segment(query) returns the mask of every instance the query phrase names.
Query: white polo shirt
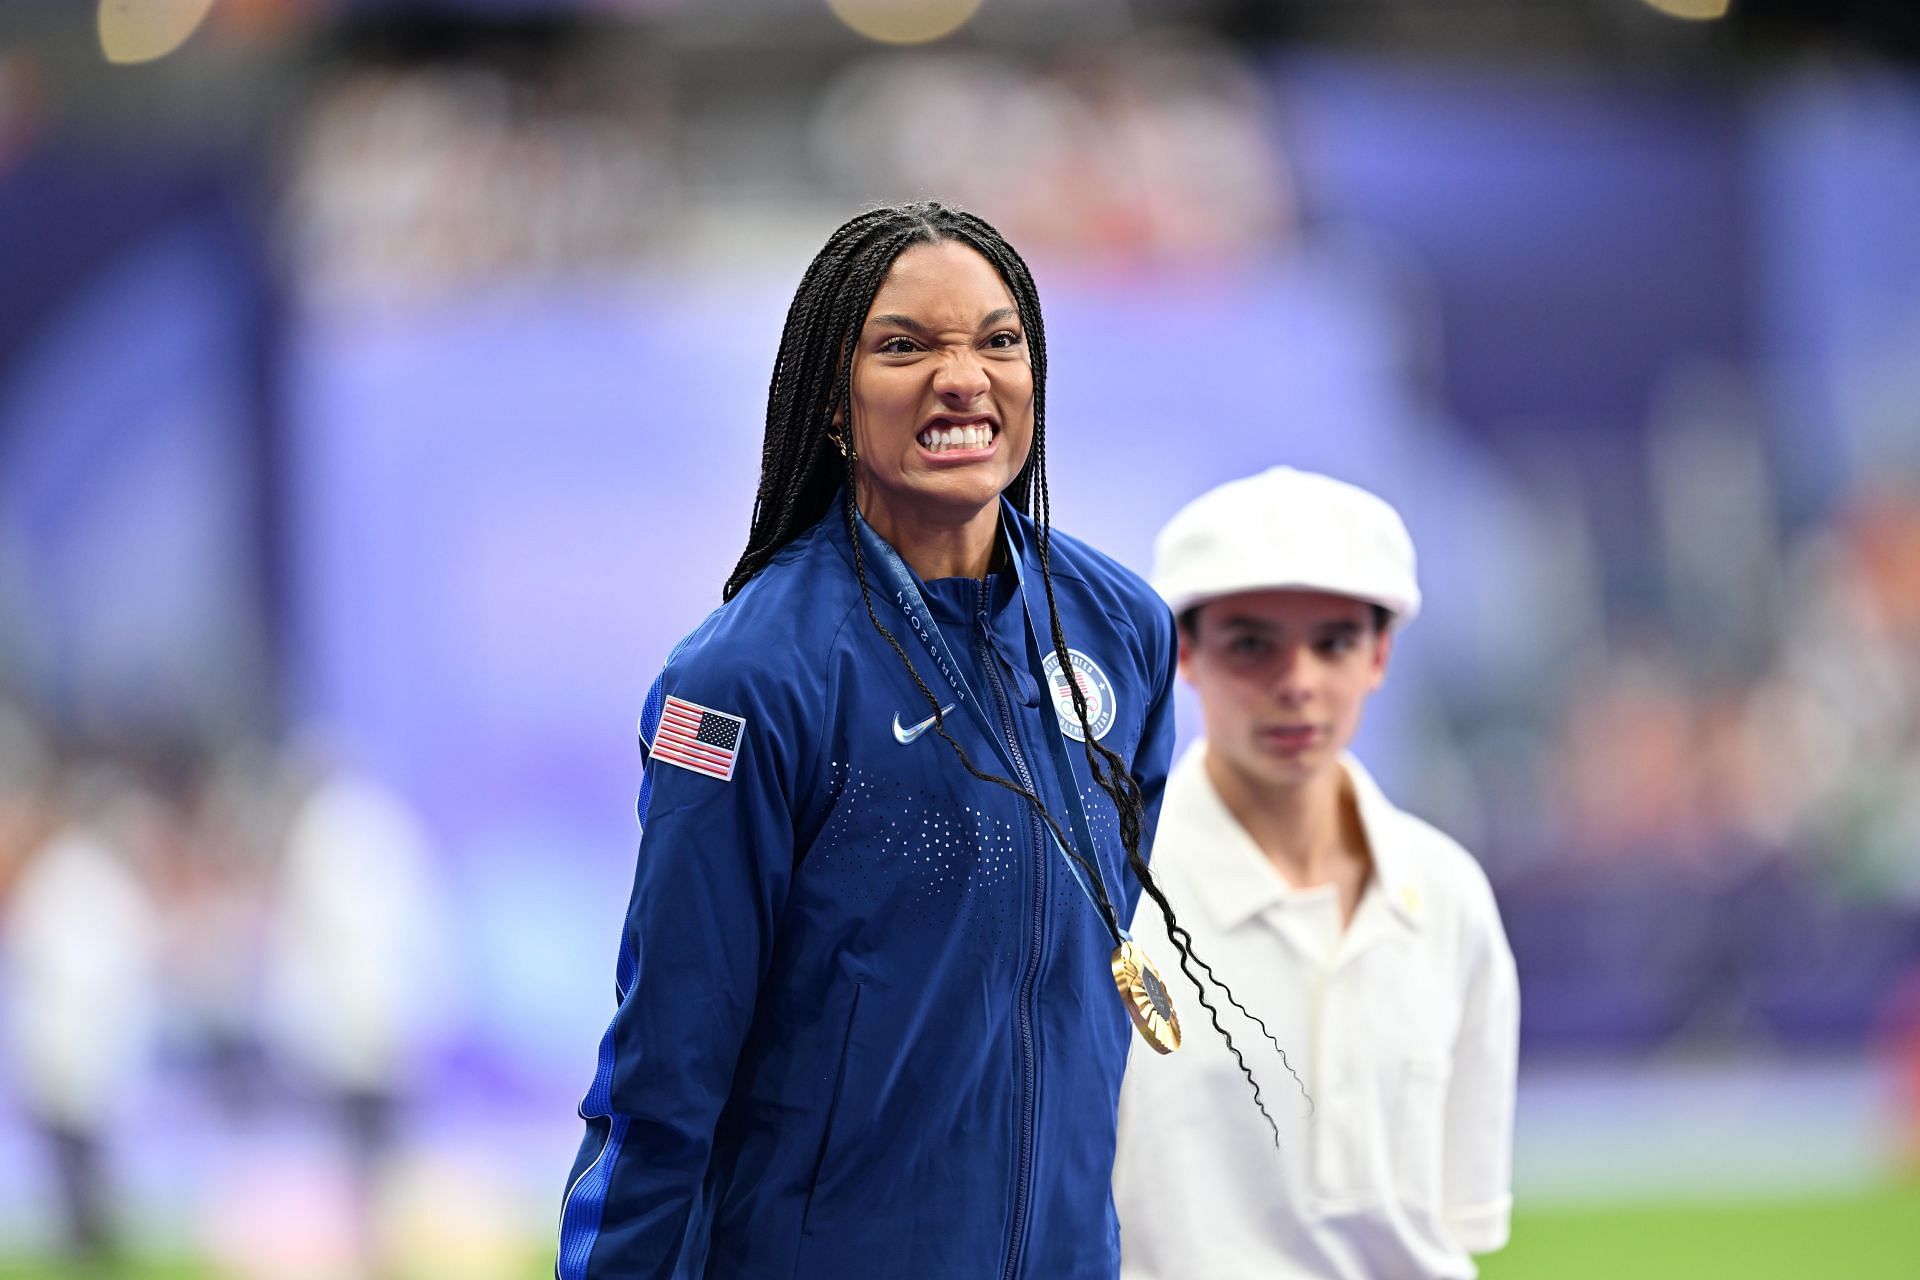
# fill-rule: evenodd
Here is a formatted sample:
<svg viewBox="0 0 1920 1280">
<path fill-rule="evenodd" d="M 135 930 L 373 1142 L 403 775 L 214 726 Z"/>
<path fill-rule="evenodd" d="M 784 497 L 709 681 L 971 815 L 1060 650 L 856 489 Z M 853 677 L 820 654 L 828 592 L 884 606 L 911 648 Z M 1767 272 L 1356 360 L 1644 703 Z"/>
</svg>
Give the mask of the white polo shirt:
<svg viewBox="0 0 1920 1280">
<path fill-rule="evenodd" d="M 1205 743 L 1195 743 L 1169 779 L 1151 865 L 1199 952 L 1269 1026 L 1313 1099 L 1313 1109 L 1257 1027 L 1210 992 L 1258 1079 L 1282 1134 L 1278 1152 L 1238 1067 L 1183 975 L 1154 903 L 1143 895 L 1133 928 L 1165 976 L 1182 1018 L 1184 1046 L 1164 1058 L 1136 1043 L 1122 1090 L 1114 1191 L 1122 1231 L 1122 1280 L 1393 1280 L 1477 1275 L 1470 1253 L 1498 1250 L 1507 1240 L 1518 1011 L 1516 971 L 1488 882 L 1478 864 L 1451 838 L 1392 805 L 1355 759 L 1344 758 L 1375 864 L 1348 929 L 1342 931 L 1334 886 L 1292 890 L 1224 805 L 1205 771 Z"/>
</svg>

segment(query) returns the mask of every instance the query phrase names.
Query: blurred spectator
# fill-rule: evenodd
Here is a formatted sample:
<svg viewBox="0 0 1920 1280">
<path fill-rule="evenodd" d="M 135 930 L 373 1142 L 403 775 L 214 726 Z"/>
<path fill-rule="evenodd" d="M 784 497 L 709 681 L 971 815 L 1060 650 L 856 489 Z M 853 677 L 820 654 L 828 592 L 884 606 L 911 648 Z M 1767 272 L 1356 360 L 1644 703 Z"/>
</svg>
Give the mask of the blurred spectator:
<svg viewBox="0 0 1920 1280">
<path fill-rule="evenodd" d="M 1852 491 L 1833 514 L 1789 540 L 1777 596 L 1749 668 L 1712 639 L 1723 618 L 1679 607 L 1645 618 L 1626 640 L 1595 647 L 1561 690 L 1550 802 L 1555 810 L 1557 855 L 1508 888 L 1538 1036 L 1652 1045 L 1701 1035 L 1740 1043 L 1771 1036 L 1795 1045 L 1859 1043 L 1915 958 L 1912 923 L 1920 895 L 1920 640 L 1911 623 L 1920 575 L 1920 488 L 1891 471 Z"/>
<path fill-rule="evenodd" d="M 1920 877 L 1909 854 L 1920 842 L 1920 822 L 1911 781 L 1920 772 L 1920 490 L 1883 478 L 1855 493 L 1830 521 L 1805 531 L 1790 551 L 1777 627 L 1764 637 L 1765 659 L 1751 676 L 1724 662 L 1690 670 L 1698 635 L 1668 621 L 1643 623 L 1630 641 L 1596 653 L 1591 667 L 1570 681 L 1560 723 L 1557 788 L 1568 849 L 1606 858 L 1701 856 L 1756 844 L 1793 852 L 1813 869 L 1872 897 L 1920 904 Z"/>
<path fill-rule="evenodd" d="M 357 67 L 319 94 L 307 114 L 287 211 L 290 234 L 304 281 L 317 299 L 407 299 L 530 273 L 550 274 L 633 263 L 670 220 L 679 187 L 653 107 L 644 99 L 581 103 L 554 86 L 478 63 L 446 62 L 394 68 Z"/>
<path fill-rule="evenodd" d="M 1266 254 L 1292 240 L 1297 214 L 1285 158 L 1265 121 L 1268 99 L 1239 54 L 1200 40 L 1143 41 L 1081 51 L 1048 72 L 1033 72 L 991 55 L 942 53 L 877 59 L 848 68 L 822 96 L 811 130 L 820 167 L 850 193 L 937 194 L 1005 225 L 1033 255 L 1098 263 L 1231 262 Z M 953 120 L 993 121 L 992 128 L 956 132 Z M 924 145 L 930 135 L 943 139 L 939 148 Z"/>
<path fill-rule="evenodd" d="M 1894 1081 L 1894 1110 L 1896 1158 L 1902 1171 L 1909 1177 L 1920 1178 L 1920 964 L 1903 976 L 1887 1003 L 1881 1035 L 1881 1050 L 1889 1064 Z"/>
<path fill-rule="evenodd" d="M 0 905 L 7 901 L 11 885 L 28 855 L 44 841 L 51 818 L 50 761 L 37 730 L 27 717 L 0 700 Z"/>
<path fill-rule="evenodd" d="M 1913 780 L 1920 775 L 1920 483 L 1896 474 L 1876 476 L 1847 500 L 1829 532 L 1817 536 L 1801 563 L 1791 599 L 1802 603 L 1789 613 L 1773 699 L 1806 709 L 1794 724 L 1801 738 L 1792 744 L 1810 783 L 1800 788 L 1801 809 L 1790 817 L 1804 847 L 1822 852 L 1838 878 L 1856 893 L 1920 908 L 1920 797 Z"/>
<path fill-rule="evenodd" d="M 270 1074 L 259 1024 L 261 969 L 272 924 L 267 899 L 275 845 L 286 823 L 273 770 L 275 755 L 261 751 L 253 760 L 236 748 L 210 767 L 194 759 L 176 783 L 170 835 L 154 876 L 164 915 L 165 1034 L 170 1053 L 202 1076 L 215 1099 L 232 1114 L 243 1115 L 267 1095 Z"/>
<path fill-rule="evenodd" d="M 25 51 L 0 51 L 0 174 L 4 172 L 32 143 L 41 125 L 45 93 L 42 67 Z"/>
<path fill-rule="evenodd" d="M 135 867 L 152 816 L 151 802 L 118 779 L 92 772 L 66 790 L 51 835 L 27 856 L 0 921 L 0 974 L 6 985 L 7 1044 L 17 1096 L 52 1156 L 67 1247 L 78 1260 L 100 1260 L 115 1252 L 115 1222 L 105 1163 L 109 1138 L 148 1055 L 157 923 L 147 890 Z"/>
<path fill-rule="evenodd" d="M 395 1149 L 400 1111 L 406 1100 L 411 1058 L 427 1025 L 435 970 L 444 950 L 430 840 L 418 819 L 396 794 L 334 761 L 320 764 L 293 818 L 276 895 L 275 972 L 279 1039 L 290 1065 L 323 1094 L 346 1137 L 359 1193 L 358 1249 L 372 1273 L 387 1250 L 375 1229 L 382 1182 Z"/>
</svg>

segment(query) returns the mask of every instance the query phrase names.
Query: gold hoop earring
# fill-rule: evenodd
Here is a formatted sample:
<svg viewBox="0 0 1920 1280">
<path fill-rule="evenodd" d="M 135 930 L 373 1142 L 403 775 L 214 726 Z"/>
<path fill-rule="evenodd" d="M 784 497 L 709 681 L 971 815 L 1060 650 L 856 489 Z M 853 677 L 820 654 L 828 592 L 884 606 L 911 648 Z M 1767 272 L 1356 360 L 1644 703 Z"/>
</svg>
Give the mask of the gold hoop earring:
<svg viewBox="0 0 1920 1280">
<path fill-rule="evenodd" d="M 849 459 L 851 455 L 847 440 L 837 432 L 829 430 L 826 434 L 829 441 L 836 447 L 843 459 Z"/>
</svg>

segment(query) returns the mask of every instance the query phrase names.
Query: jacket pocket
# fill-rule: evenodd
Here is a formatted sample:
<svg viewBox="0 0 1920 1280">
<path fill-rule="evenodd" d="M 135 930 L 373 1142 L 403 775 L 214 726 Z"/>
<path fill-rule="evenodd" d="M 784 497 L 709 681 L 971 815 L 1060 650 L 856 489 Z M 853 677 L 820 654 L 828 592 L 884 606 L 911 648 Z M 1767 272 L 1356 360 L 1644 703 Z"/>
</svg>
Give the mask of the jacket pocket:
<svg viewBox="0 0 1920 1280">
<path fill-rule="evenodd" d="M 815 1198 L 823 1175 L 826 1171 L 846 1084 L 849 1054 L 864 985 L 864 979 L 855 979 L 834 1074 L 832 1089 L 809 1183 L 801 1220 L 801 1231 L 806 1231 Z"/>
</svg>

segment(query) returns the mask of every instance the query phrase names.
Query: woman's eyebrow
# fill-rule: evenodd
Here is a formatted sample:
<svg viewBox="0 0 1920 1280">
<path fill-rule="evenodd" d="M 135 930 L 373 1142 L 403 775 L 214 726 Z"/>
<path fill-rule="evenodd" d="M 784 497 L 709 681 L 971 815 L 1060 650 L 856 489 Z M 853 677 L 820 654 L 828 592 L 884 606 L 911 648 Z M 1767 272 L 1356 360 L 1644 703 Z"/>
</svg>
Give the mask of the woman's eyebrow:
<svg viewBox="0 0 1920 1280">
<path fill-rule="evenodd" d="M 913 317 L 898 313 L 886 313 L 872 316 L 868 322 L 868 327 L 879 328 L 899 328 L 923 336 L 927 333 L 927 328 Z M 1017 309 L 1010 307 L 1000 307 L 986 314 L 979 322 L 978 327 L 983 329 L 1018 317 Z"/>
</svg>

